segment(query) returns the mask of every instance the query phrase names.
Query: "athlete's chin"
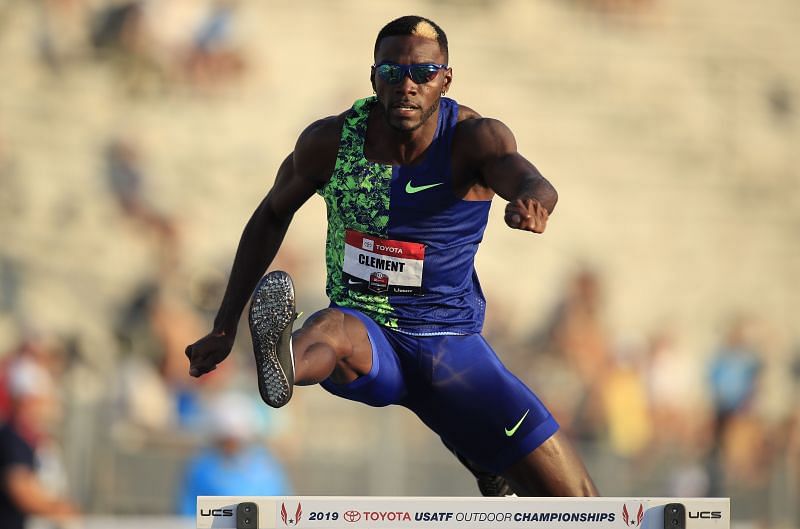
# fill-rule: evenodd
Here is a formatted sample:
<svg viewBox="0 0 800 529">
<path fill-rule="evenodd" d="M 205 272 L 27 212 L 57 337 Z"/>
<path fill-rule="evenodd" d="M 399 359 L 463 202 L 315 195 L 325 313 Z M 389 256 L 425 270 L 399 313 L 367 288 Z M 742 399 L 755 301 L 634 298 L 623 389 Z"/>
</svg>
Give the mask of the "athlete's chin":
<svg viewBox="0 0 800 529">
<path fill-rule="evenodd" d="M 405 133 L 412 132 L 417 129 L 422 125 L 422 122 L 417 120 L 403 119 L 398 119 L 390 118 L 388 121 L 389 126 L 396 131 Z"/>
</svg>

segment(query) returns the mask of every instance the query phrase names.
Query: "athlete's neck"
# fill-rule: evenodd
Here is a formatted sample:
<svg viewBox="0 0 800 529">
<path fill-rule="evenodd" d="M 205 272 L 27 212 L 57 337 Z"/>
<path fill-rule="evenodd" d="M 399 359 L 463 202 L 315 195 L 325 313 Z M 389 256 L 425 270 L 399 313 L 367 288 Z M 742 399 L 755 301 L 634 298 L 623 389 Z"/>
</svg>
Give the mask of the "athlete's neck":
<svg viewBox="0 0 800 529">
<path fill-rule="evenodd" d="M 375 104 L 372 109 L 368 118 L 364 149 L 365 157 L 369 160 L 381 163 L 396 165 L 412 165 L 421 158 L 431 144 L 436 133 L 440 109 L 438 108 L 418 127 L 409 131 L 399 130 L 389 125 L 383 109 L 380 104 Z"/>
</svg>

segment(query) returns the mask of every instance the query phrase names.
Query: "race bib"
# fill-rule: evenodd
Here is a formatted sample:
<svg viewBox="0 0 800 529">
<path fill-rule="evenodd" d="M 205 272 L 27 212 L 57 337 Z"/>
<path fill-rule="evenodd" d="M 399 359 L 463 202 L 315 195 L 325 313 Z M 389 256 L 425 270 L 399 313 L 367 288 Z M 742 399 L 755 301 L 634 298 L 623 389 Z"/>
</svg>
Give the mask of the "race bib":
<svg viewBox="0 0 800 529">
<path fill-rule="evenodd" d="M 347 288 L 358 292 L 376 294 L 422 296 L 422 279 L 424 259 L 424 245 L 419 243 L 389 240 L 363 234 L 354 230 L 346 230 L 345 246 L 342 278 Z"/>
</svg>

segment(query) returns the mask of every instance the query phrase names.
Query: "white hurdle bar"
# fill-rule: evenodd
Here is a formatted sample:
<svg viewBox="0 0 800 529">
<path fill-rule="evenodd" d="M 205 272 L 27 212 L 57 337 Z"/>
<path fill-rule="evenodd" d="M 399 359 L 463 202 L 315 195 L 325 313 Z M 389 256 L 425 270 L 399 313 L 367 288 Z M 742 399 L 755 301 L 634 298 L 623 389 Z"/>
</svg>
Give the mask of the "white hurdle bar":
<svg viewBox="0 0 800 529">
<path fill-rule="evenodd" d="M 584 498 L 520 498 L 516 497 L 494 498 L 472 497 L 341 497 L 329 496 L 247 497 L 200 496 L 197 503 L 197 529 L 276 529 L 299 528 L 337 529 L 417 529 L 426 527 L 441 529 L 559 529 L 578 528 L 611 529 L 730 529 L 730 498 L 648 498 L 616 497 Z"/>
</svg>

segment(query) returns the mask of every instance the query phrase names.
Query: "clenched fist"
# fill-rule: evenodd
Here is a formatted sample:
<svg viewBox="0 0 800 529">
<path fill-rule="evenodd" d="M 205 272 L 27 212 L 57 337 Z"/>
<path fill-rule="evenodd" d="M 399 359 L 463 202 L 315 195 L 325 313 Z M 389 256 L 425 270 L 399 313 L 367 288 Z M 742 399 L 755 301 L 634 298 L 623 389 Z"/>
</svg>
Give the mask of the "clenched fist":
<svg viewBox="0 0 800 529">
<path fill-rule="evenodd" d="M 221 333 L 216 333 L 212 332 L 186 348 L 185 353 L 190 362 L 190 368 L 189 372 L 191 376 L 198 377 L 216 369 L 216 366 L 224 360 L 230 353 L 232 349 L 235 337 Z"/>
<path fill-rule="evenodd" d="M 538 201 L 532 198 L 524 198 L 510 202 L 506 205 L 504 218 L 507 225 L 512 228 L 539 233 L 543 233 L 546 227 L 549 214 L 546 208 Z"/>
</svg>

